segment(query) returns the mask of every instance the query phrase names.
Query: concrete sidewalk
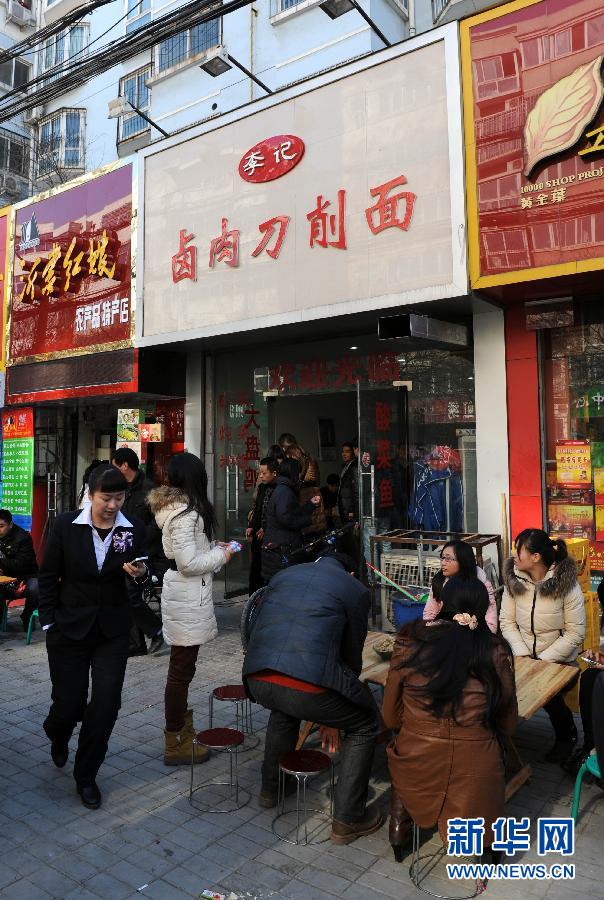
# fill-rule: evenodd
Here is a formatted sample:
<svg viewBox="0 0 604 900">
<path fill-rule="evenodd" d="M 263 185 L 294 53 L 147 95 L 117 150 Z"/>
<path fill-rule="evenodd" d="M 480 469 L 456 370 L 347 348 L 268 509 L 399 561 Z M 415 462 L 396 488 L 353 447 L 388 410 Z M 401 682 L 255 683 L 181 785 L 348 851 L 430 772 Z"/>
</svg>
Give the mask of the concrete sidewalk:
<svg viewBox="0 0 604 900">
<path fill-rule="evenodd" d="M 99 780 L 104 802 L 100 811 L 87 811 L 77 798 L 71 774 L 73 755 L 64 770 L 56 770 L 50 759 L 48 742 L 41 726 L 49 705 L 50 690 L 44 640 L 38 629 L 27 648 L 16 611 L 10 615 L 9 633 L 0 635 L 1 694 L 0 699 L 0 832 L 1 838 L 0 895 L 11 900 L 46 898 L 97 900 L 150 897 L 159 900 L 197 897 L 207 888 L 240 898 L 310 900 L 338 897 L 360 900 L 385 897 L 400 900 L 425 896 L 411 884 L 408 871 L 410 855 L 401 866 L 393 861 L 385 827 L 376 834 L 340 848 L 328 842 L 309 847 L 288 845 L 276 839 L 271 830 L 273 811 L 261 811 L 256 804 L 262 746 L 240 755 L 240 781 L 251 792 L 251 802 L 237 813 L 222 815 L 203 814 L 191 808 L 188 801 L 188 767 L 173 769 L 163 766 L 163 693 L 169 653 L 129 661 L 121 712 Z M 574 858 L 538 857 L 535 850 L 514 857 L 514 862 L 575 863 L 577 874 L 573 882 L 537 881 L 489 883 L 486 897 L 514 899 L 521 893 L 531 897 L 604 898 L 604 794 L 594 786 L 584 787 Z M 507 816 L 530 816 L 536 830 L 538 816 L 569 815 L 573 784 L 558 767 L 537 762 L 553 737 L 546 716 L 542 713 L 520 727 L 517 744 L 522 756 L 534 765 L 534 778 L 507 804 Z M 240 681 L 242 655 L 239 636 L 240 603 L 218 605 L 220 636 L 202 649 L 190 698 L 198 729 L 207 726 L 208 695 L 215 686 Z M 384 747 L 377 751 L 371 786 L 372 800 L 387 810 L 389 785 Z M 464 885 L 447 882 L 441 865 L 428 884 L 439 893 L 462 897 Z M 224 774 L 226 759 L 216 756 L 195 772 L 200 781 Z M 217 724 L 234 724 L 234 712 L 230 704 L 215 704 Z M 254 723 L 262 738 L 268 715 L 256 706 Z M 321 784 L 312 799 L 326 807 L 325 785 Z M 437 849 L 438 840 L 427 833 L 424 852 Z"/>
</svg>

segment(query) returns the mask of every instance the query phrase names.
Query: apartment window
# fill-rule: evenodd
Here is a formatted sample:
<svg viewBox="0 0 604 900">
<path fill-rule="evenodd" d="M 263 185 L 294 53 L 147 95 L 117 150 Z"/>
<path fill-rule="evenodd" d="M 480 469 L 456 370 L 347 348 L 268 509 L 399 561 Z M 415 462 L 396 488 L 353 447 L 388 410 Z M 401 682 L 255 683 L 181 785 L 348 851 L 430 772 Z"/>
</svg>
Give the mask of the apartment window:
<svg viewBox="0 0 604 900">
<path fill-rule="evenodd" d="M 151 65 L 120 79 L 120 96 L 124 96 L 132 104 L 143 112 L 148 113 L 149 109 L 150 92 L 146 83 L 151 75 Z M 120 117 L 118 124 L 118 141 L 124 141 L 146 132 L 150 129 L 149 123 L 136 113 L 131 113 Z"/>
<path fill-rule="evenodd" d="M 220 44 L 221 21 L 220 19 L 198 25 L 177 34 L 161 42 L 157 49 L 157 71 L 161 73 L 191 58 L 195 57 Z"/>
<path fill-rule="evenodd" d="M 534 249 L 538 251 L 543 251 L 555 249 L 559 247 L 559 232 L 558 223 L 554 222 L 550 223 L 540 223 L 530 227 Z"/>
<path fill-rule="evenodd" d="M 151 20 L 151 0 L 126 0 L 127 6 L 127 10 L 126 33 L 130 33 L 145 25 L 149 24 Z"/>
<path fill-rule="evenodd" d="M 88 43 L 88 25 L 76 25 L 48 39 L 44 46 L 42 56 L 42 73 L 60 66 L 82 54 Z M 48 80 L 58 77 L 61 72 L 53 72 Z"/>
<path fill-rule="evenodd" d="M 7 89 L 20 88 L 30 80 L 31 76 L 31 65 L 23 62 L 17 59 L 12 59 L 0 64 L 0 85 L 6 87 Z"/>
<path fill-rule="evenodd" d="M 492 209 L 498 209 L 512 206 L 520 190 L 520 174 L 512 174 L 510 175 L 504 175 L 479 184 L 479 203 L 481 212 Z"/>
<path fill-rule="evenodd" d="M 29 177 L 30 150 L 28 141 L 1 128 L 0 133 L 0 170 L 25 178 Z"/>
<path fill-rule="evenodd" d="M 519 80 L 517 68 L 517 59 L 515 53 L 509 52 L 497 56 L 476 61 L 474 67 L 477 89 L 478 99 L 483 100 L 519 90 Z"/>
<path fill-rule="evenodd" d="M 64 109 L 45 119 L 39 126 L 38 169 L 38 176 L 55 172 L 60 169 L 84 169 L 85 165 L 84 139 L 85 125 L 85 111 Z"/>
<path fill-rule="evenodd" d="M 604 43 L 604 14 L 599 15 L 591 18 L 585 23 L 586 29 L 586 44 L 588 48 Z"/>
<path fill-rule="evenodd" d="M 544 35 L 521 42 L 521 49 L 524 68 L 533 68 L 549 62 L 550 58 L 550 39 L 548 35 Z"/>
<path fill-rule="evenodd" d="M 504 270 L 522 268 L 530 265 L 526 236 L 523 230 L 516 229 L 506 230 L 493 231 L 483 234 L 483 246 L 490 268 Z"/>
</svg>

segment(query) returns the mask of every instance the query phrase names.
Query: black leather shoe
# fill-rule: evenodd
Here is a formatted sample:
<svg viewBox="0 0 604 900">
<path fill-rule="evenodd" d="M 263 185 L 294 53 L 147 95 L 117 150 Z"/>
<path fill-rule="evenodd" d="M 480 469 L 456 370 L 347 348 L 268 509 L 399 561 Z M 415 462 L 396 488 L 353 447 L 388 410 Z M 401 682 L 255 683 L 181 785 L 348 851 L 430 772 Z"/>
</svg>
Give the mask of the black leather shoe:
<svg viewBox="0 0 604 900">
<path fill-rule="evenodd" d="M 564 764 L 572 754 L 578 741 L 577 727 L 573 725 L 572 729 L 567 737 L 563 739 L 557 738 L 554 744 L 544 756 L 544 761 L 554 763 Z"/>
<path fill-rule="evenodd" d="M 66 742 L 53 741 L 51 744 L 51 757 L 54 764 L 57 768 L 62 768 L 67 764 L 69 753 L 68 743 Z"/>
<path fill-rule="evenodd" d="M 149 654 L 154 654 L 158 652 L 164 645 L 163 633 L 161 631 L 153 637 L 149 646 L 148 651 Z"/>
<path fill-rule="evenodd" d="M 88 785 L 77 785 L 77 792 L 80 796 L 83 805 L 88 809 L 95 810 L 101 806 L 101 794 L 99 789 L 95 782 Z"/>
</svg>

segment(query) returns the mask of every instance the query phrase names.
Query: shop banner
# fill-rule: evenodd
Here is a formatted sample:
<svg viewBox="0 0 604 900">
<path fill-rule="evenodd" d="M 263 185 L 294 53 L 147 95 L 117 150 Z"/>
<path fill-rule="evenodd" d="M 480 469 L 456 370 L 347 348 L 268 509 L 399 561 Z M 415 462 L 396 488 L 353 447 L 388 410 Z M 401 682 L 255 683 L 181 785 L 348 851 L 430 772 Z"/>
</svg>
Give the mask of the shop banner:
<svg viewBox="0 0 604 900">
<path fill-rule="evenodd" d="M 585 538 L 591 540 L 595 538 L 594 507 L 583 505 L 574 505 L 555 502 L 549 502 L 547 507 L 548 519 L 548 532 L 563 537 Z"/>
<path fill-rule="evenodd" d="M 43 199 L 26 202 L 16 210 L 13 255 L 13 278 L 10 311 L 9 363 L 55 358 L 81 352 L 115 349 L 131 345 L 133 330 L 131 300 L 132 165 L 126 165 L 67 189 L 60 190 Z"/>
<path fill-rule="evenodd" d="M 10 511 L 16 524 L 31 532 L 32 520 L 34 458 L 34 412 L 32 407 L 14 410 L 5 410 L 2 414 L 2 431 L 3 447 L 2 470 L 2 506 Z"/>
<path fill-rule="evenodd" d="M 592 476 L 591 467 L 591 449 L 589 441 L 569 441 L 557 441 L 556 448 L 556 480 L 559 485 L 590 485 Z"/>
<path fill-rule="evenodd" d="M 142 286 L 137 295 L 145 301 L 140 344 L 162 343 L 165 335 L 217 334 L 392 307 L 467 293 L 463 204 L 458 107 L 457 25 L 437 30 L 391 52 L 391 58 L 362 61 L 290 89 L 288 95 L 265 98 L 226 121 L 215 120 L 190 131 L 180 143 L 143 150 L 142 190 L 144 195 Z"/>
<path fill-rule="evenodd" d="M 0 210 L 0 301 L 2 305 L 2 312 L 1 317 L 2 329 L 0 345 L 0 372 L 4 372 L 5 364 L 5 344 L 7 300 L 7 284 L 6 277 L 7 273 L 8 251 L 8 236 L 10 221 L 10 208 L 6 207 Z M 1 406 L 4 401 L 4 389 L 2 389 Z"/>
<path fill-rule="evenodd" d="M 471 287 L 482 288 L 540 278 L 585 272 L 604 268 L 604 126 L 602 62 L 604 51 L 604 17 L 601 0 L 516 0 L 468 19 L 461 24 L 467 183 Z"/>
</svg>

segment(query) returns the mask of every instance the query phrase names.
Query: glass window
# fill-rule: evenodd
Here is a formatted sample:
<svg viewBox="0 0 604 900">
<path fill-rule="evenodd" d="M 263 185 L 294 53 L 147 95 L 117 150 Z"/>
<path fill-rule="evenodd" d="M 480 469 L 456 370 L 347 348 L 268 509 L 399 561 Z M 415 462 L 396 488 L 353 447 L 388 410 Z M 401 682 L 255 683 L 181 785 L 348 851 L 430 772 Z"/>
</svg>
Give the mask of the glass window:
<svg viewBox="0 0 604 900">
<path fill-rule="evenodd" d="M 18 88 L 30 80 L 31 65 L 15 59 L 0 63 L 0 83 L 10 88 Z"/>
<path fill-rule="evenodd" d="M 590 19 L 586 23 L 586 43 L 589 48 L 599 44 L 604 43 L 604 14 L 601 14 Z"/>
<path fill-rule="evenodd" d="M 554 35 L 554 56 L 559 57 L 567 54 L 571 52 L 571 29 L 565 29 L 565 30 L 558 32 Z"/>
<path fill-rule="evenodd" d="M 53 173 L 65 168 L 84 169 L 84 112 L 80 110 L 62 110 L 42 122 L 39 127 L 38 170 L 38 175 Z"/>
<path fill-rule="evenodd" d="M 120 80 L 120 95 L 124 96 L 134 106 L 143 112 L 148 112 L 149 108 L 150 92 L 146 82 L 151 74 L 151 65 Z M 135 113 L 130 113 L 119 118 L 118 141 L 125 140 L 150 130 L 149 123 L 143 118 Z"/>
<path fill-rule="evenodd" d="M 212 47 L 218 46 L 220 42 L 221 26 L 221 20 L 215 20 L 210 22 L 203 23 L 173 36 L 160 43 L 158 47 L 157 58 L 157 68 L 159 72 L 165 71 L 189 59 L 197 56 L 205 52 Z"/>
<path fill-rule="evenodd" d="M 49 38 L 44 46 L 43 59 L 43 72 L 59 67 L 68 61 L 83 53 L 88 43 L 88 25 L 76 25 Z M 59 76 L 60 72 L 53 72 L 48 81 Z"/>
</svg>

